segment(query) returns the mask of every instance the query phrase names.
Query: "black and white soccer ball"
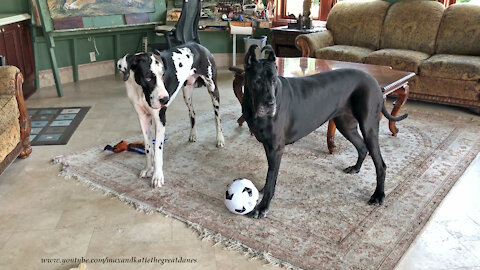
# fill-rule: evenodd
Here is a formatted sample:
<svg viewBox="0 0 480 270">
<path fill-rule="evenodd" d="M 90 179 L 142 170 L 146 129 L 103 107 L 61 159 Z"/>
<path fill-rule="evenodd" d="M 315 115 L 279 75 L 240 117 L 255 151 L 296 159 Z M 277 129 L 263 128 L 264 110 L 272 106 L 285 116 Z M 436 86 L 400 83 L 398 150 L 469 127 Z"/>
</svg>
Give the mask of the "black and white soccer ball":
<svg viewBox="0 0 480 270">
<path fill-rule="evenodd" d="M 244 215 L 250 212 L 256 207 L 257 201 L 259 197 L 259 193 L 254 184 L 250 180 L 242 178 L 239 178 L 234 180 L 231 184 L 227 186 L 227 189 L 225 193 L 225 199 L 224 201 L 227 208 L 232 213 L 240 215 Z"/>
</svg>

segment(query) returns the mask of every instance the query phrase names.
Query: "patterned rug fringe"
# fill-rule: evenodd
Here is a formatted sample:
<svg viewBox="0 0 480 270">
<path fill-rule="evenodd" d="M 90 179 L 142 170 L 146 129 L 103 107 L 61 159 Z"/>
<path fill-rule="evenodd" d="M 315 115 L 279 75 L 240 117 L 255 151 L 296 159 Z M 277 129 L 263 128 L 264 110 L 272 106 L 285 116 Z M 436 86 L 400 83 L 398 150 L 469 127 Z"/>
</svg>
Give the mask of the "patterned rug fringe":
<svg viewBox="0 0 480 270">
<path fill-rule="evenodd" d="M 161 208 L 156 208 L 134 199 L 126 196 L 106 187 L 93 182 L 86 178 L 69 171 L 69 163 L 63 155 L 53 157 L 52 161 L 53 163 L 62 165 L 61 171 L 58 175 L 67 179 L 75 179 L 88 186 L 91 190 L 102 191 L 105 196 L 113 195 L 126 204 L 134 207 L 138 211 L 148 214 L 156 212 L 160 213 L 168 217 L 174 218 L 186 224 L 190 229 L 194 230 L 202 241 L 208 241 L 212 240 L 214 242 L 213 246 L 219 244 L 223 244 L 225 250 L 234 250 L 242 253 L 246 256 L 250 256 L 251 260 L 260 259 L 271 265 L 279 266 L 289 270 L 303 270 L 303 268 L 298 267 L 274 257 L 268 252 L 262 252 L 251 248 L 233 239 L 225 237 L 220 234 L 205 228 L 198 224 L 189 221 L 181 217 L 175 215 Z"/>
</svg>

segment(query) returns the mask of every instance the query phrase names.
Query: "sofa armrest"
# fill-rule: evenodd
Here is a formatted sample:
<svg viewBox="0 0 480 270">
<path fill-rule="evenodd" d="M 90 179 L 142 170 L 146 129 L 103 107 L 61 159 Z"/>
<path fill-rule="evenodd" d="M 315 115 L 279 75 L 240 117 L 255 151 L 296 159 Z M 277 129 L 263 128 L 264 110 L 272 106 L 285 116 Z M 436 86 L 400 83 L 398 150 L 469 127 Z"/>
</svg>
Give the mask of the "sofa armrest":
<svg viewBox="0 0 480 270">
<path fill-rule="evenodd" d="M 32 151 L 29 138 L 31 130 L 31 123 L 30 119 L 23 94 L 22 86 L 24 81 L 24 77 L 18 68 L 14 66 L 0 66 L 0 94 L 9 95 L 13 95 L 16 97 L 18 108 L 19 114 L 20 136 L 23 149 L 19 156 L 21 158 L 27 158 Z"/>
<path fill-rule="evenodd" d="M 21 72 L 20 71 L 17 67 L 13 66 L 0 66 L 0 94 L 7 95 L 15 95 L 16 93 L 16 82 L 17 74 Z"/>
<path fill-rule="evenodd" d="M 314 50 L 325 47 L 334 45 L 333 40 L 333 34 L 328 30 L 307 34 L 302 34 L 296 37 L 295 43 L 297 48 L 302 51 L 302 57 L 314 57 Z"/>
</svg>

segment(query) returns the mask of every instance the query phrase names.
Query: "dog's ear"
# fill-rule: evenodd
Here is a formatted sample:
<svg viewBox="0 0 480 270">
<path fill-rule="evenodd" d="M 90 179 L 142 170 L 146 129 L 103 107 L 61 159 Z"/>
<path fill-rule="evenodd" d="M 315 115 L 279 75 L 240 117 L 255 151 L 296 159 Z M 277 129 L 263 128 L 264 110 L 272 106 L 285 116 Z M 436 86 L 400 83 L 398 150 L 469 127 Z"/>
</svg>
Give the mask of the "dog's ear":
<svg viewBox="0 0 480 270">
<path fill-rule="evenodd" d="M 132 67 L 132 65 L 135 65 L 135 55 L 130 55 L 128 54 L 124 56 L 125 60 L 126 67 L 124 71 L 123 70 L 124 75 L 123 80 L 126 81 L 129 79 L 130 75 L 130 71 Z"/>
<path fill-rule="evenodd" d="M 272 47 L 270 46 L 272 45 L 267 45 L 263 47 L 261 51 L 263 52 L 264 51 L 268 50 L 269 52 L 268 58 L 266 58 L 270 61 L 274 62 L 276 60 L 276 56 L 274 51 Z"/>
<path fill-rule="evenodd" d="M 163 72 L 164 74 L 167 69 L 167 56 L 166 54 L 161 52 L 157 50 L 156 49 L 153 55 L 155 59 L 161 63 L 162 63 L 163 67 Z"/>
<path fill-rule="evenodd" d="M 258 46 L 254 44 L 250 46 L 245 56 L 244 62 L 245 68 L 246 68 L 254 63 L 258 62 L 257 61 L 255 53 L 255 50 Z"/>
</svg>

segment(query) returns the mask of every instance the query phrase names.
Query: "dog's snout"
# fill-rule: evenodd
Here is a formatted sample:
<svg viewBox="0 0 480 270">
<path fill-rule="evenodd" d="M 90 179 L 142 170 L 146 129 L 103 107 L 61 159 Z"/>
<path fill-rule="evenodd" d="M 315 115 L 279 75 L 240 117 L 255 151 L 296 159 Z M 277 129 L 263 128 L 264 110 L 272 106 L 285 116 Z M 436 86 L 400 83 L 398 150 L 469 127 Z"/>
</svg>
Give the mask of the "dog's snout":
<svg viewBox="0 0 480 270">
<path fill-rule="evenodd" d="M 275 104 L 275 100 L 272 99 L 272 100 L 267 101 L 265 104 L 268 106 L 274 106 Z"/>
<path fill-rule="evenodd" d="M 166 105 L 168 103 L 169 99 L 169 97 L 167 96 L 159 99 L 161 105 Z"/>
</svg>

